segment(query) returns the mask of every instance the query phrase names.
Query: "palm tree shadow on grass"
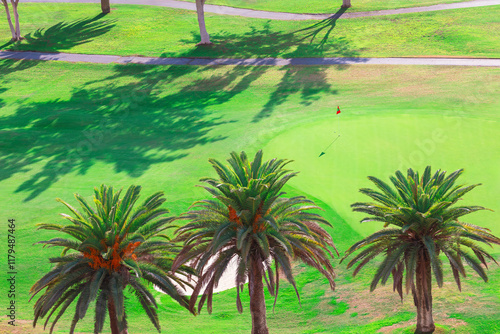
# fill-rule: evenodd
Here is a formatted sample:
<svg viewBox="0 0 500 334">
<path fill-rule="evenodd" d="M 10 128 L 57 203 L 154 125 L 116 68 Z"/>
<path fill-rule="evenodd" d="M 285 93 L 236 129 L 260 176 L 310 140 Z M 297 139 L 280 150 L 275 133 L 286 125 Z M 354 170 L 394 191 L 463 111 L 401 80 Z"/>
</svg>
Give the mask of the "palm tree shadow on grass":
<svg viewBox="0 0 500 334">
<path fill-rule="evenodd" d="M 264 105 L 259 113 L 254 116 L 252 121 L 255 123 L 269 117 L 277 107 L 285 103 L 292 94 L 300 94 L 300 104 L 307 106 L 319 99 L 323 93 L 334 94 L 338 93 L 337 89 L 333 89 L 326 76 L 324 68 L 317 66 L 310 67 L 298 66 L 287 66 L 282 68 L 284 72 L 283 76 L 268 100 Z"/>
<path fill-rule="evenodd" d="M 24 40 L 20 42 L 9 42 L 0 47 L 11 50 L 20 51 L 59 52 L 63 50 L 68 50 L 78 45 L 91 42 L 96 37 L 108 33 L 116 24 L 116 20 L 101 20 L 107 15 L 102 13 L 94 17 L 82 19 L 71 22 L 60 22 L 46 29 L 41 28 L 24 36 Z"/>
<path fill-rule="evenodd" d="M 17 59 L 0 59 L 0 93 L 1 94 L 9 90 L 4 86 L 9 83 L 12 79 L 8 78 L 8 75 L 12 73 L 26 70 L 39 64 L 40 63 L 36 61 Z M 4 101 L 0 97 L 0 108 L 2 108 L 6 105 Z M 18 103 L 22 103 L 22 98 L 18 99 Z M 0 147 L 2 145 L 0 142 Z"/>
<path fill-rule="evenodd" d="M 346 12 L 347 8 L 340 8 L 337 12 L 330 17 L 326 19 L 322 20 L 317 23 L 312 25 L 312 26 L 297 30 L 295 33 L 306 32 L 305 39 L 310 39 L 310 43 L 312 44 L 315 38 L 323 33 L 324 33 L 317 47 L 322 49 L 327 43 L 333 30 L 336 26 L 336 21 Z"/>
<path fill-rule="evenodd" d="M 128 64 L 114 66 L 114 73 L 106 78 L 86 83 L 74 89 L 67 100 L 56 99 L 42 102 L 26 102 L 13 114 L 0 119 L 0 181 L 11 177 L 15 174 L 31 172 L 38 163 L 37 171 L 16 188 L 16 192 L 27 193 L 26 201 L 31 200 L 42 193 L 62 177 L 70 173 L 85 174 L 98 161 L 114 166 L 115 172 L 123 172 L 133 177 L 141 176 L 154 164 L 167 162 L 186 157 L 193 147 L 222 140 L 227 137 L 213 134 L 213 130 L 224 124 L 236 121 L 225 119 L 221 114 L 212 112 L 217 106 L 226 103 L 245 90 L 269 69 L 265 66 L 233 67 L 218 71 L 211 67 L 183 66 L 149 66 Z M 262 56 L 273 56 L 273 48 L 290 56 L 299 55 L 316 49 L 316 53 L 333 48 L 338 55 L 355 56 L 358 52 L 352 48 L 347 40 L 330 36 L 320 51 L 313 40 L 308 41 L 310 30 L 303 34 L 273 32 L 268 26 L 240 36 L 233 35 L 237 45 L 244 46 L 250 43 L 259 43 Z M 270 116 L 275 108 L 286 101 L 289 96 L 300 92 L 302 103 L 307 105 L 318 98 L 320 91 L 335 93 L 320 67 L 283 66 L 286 73 L 261 112 L 255 117 L 254 121 Z M 88 34 L 79 40 L 68 38 L 52 47 L 58 50 L 71 44 L 85 42 L 89 39 Z M 242 56 L 253 52 L 251 46 L 240 50 Z M 200 48 L 180 56 L 196 57 Z M 193 74 L 195 78 L 186 77 Z M 105 29 L 98 30 L 103 34 Z"/>
<path fill-rule="evenodd" d="M 253 122 L 258 122 L 270 116 L 276 107 L 286 102 L 286 101 L 291 94 L 300 92 L 301 96 L 301 104 L 306 106 L 319 99 L 321 93 L 338 94 L 338 90 L 332 88 L 322 67 L 314 66 L 308 68 L 307 70 L 299 66 L 287 66 L 282 68 L 285 72 L 281 80 L 267 102 L 258 114 L 254 116 Z M 359 56 L 359 51 L 352 48 L 348 40 L 342 37 L 336 37 L 331 35 L 336 25 L 336 22 L 346 10 L 346 8 L 340 8 L 336 13 L 329 18 L 305 28 L 297 30 L 292 33 L 297 37 L 297 48 L 293 51 L 285 54 L 285 58 L 292 58 L 301 57 L 309 55 L 321 55 L 328 51 L 338 57 L 349 57 L 351 58 Z M 341 71 L 349 67 L 345 64 L 340 64 L 335 67 Z"/>
<path fill-rule="evenodd" d="M 225 31 L 211 33 L 211 38 L 215 43 L 211 45 L 200 45 L 188 53 L 181 55 L 187 57 L 206 57 L 215 58 L 219 57 L 240 58 L 254 58 L 277 57 L 286 58 L 309 57 L 323 57 L 326 53 L 331 56 L 344 57 L 354 57 L 359 56 L 359 50 L 354 49 L 347 38 L 335 36 L 334 31 L 337 21 L 347 9 L 341 8 L 330 17 L 304 28 L 289 32 L 279 31 L 275 22 L 269 20 L 261 27 L 249 26 L 250 30 L 242 34 Z M 192 44 L 199 40 L 199 33 L 192 32 L 191 39 L 180 40 L 184 43 Z M 164 53 L 165 57 L 170 55 Z"/>
<path fill-rule="evenodd" d="M 70 173 L 85 174 L 97 162 L 114 166 L 115 173 L 123 172 L 132 177 L 137 177 L 145 173 L 151 165 L 168 162 L 186 157 L 194 146 L 204 145 L 226 139 L 224 135 L 212 134 L 216 127 L 235 121 L 213 112 L 212 107 L 226 102 L 247 89 L 248 85 L 266 70 L 262 68 L 235 68 L 227 73 L 203 73 L 207 68 L 170 66 L 149 66 L 129 64 L 114 66 L 115 72 L 107 78 L 96 80 L 75 88 L 67 100 L 55 99 L 43 102 L 26 102 L 12 115 L 0 118 L 0 181 L 9 178 L 18 173 L 27 173 L 36 168 L 35 172 L 17 187 L 16 192 L 28 194 L 24 201 L 31 200 L 42 193 L 62 177 Z M 198 72 L 203 72 L 192 80 L 186 80 L 182 77 Z"/>
<path fill-rule="evenodd" d="M 30 68 L 39 64 L 40 63 L 36 61 L 17 59 L 0 59 L 0 72 L 2 76 L 2 81 L 6 80 L 5 76 L 11 73 L 25 70 Z M 4 88 L 6 87 L 2 87 L 3 91 L 1 93 L 8 89 Z"/>
<path fill-rule="evenodd" d="M 359 50 L 354 49 L 347 38 L 333 34 L 337 21 L 347 9 L 341 8 L 330 17 L 304 28 L 289 32 L 277 31 L 271 27 L 272 22 L 268 21 L 262 28 L 250 27 L 250 31 L 243 34 L 238 34 L 225 31 L 211 34 L 214 44 L 209 46 L 201 45 L 186 54 L 181 55 L 185 57 L 200 57 L 259 58 L 276 57 L 285 58 L 322 57 L 326 54 L 330 56 L 339 57 L 355 58 L 359 56 Z M 291 95 L 301 93 L 300 104 L 309 105 L 324 93 L 337 94 L 337 90 L 329 83 L 323 67 L 315 66 L 285 66 L 281 68 L 284 73 L 278 85 L 259 113 L 254 116 L 253 122 L 258 122 L 270 116 L 276 108 L 286 102 Z M 193 32 L 192 39 L 182 41 L 186 43 L 193 43 L 199 39 L 198 35 Z M 342 71 L 350 66 L 345 63 L 339 63 L 336 68 Z M 359 58 L 359 62 L 363 62 L 363 58 Z"/>
</svg>

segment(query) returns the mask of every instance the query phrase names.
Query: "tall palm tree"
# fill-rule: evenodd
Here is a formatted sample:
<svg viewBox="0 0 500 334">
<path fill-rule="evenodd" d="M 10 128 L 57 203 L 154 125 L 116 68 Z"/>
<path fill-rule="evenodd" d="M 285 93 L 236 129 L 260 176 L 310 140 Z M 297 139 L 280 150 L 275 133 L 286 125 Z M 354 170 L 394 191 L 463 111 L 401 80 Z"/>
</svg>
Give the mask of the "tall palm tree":
<svg viewBox="0 0 500 334">
<path fill-rule="evenodd" d="M 173 219 L 162 217 L 169 211 L 160 207 L 165 200 L 161 192 L 156 193 L 146 199 L 142 205 L 133 210 L 134 204 L 139 200 L 140 186 L 130 186 L 124 197 L 120 198 L 121 190 L 116 192 L 110 187 L 103 185 L 99 188 L 95 188 L 94 202 L 95 208 L 88 204 L 82 196 L 74 194 L 82 209 L 81 213 L 63 200 L 57 199 L 71 211 L 72 215 L 62 214 L 71 224 L 39 224 L 39 229 L 54 230 L 70 235 L 69 239 L 59 237 L 37 243 L 51 246 L 65 247 L 60 257 L 49 258 L 54 268 L 34 284 L 30 292 L 34 296 L 39 292 L 47 288 L 34 305 L 34 328 L 38 319 L 47 316 L 44 327 L 46 327 L 52 315 L 58 311 L 50 329 L 51 334 L 54 326 L 72 302 L 78 298 L 69 333 L 73 333 L 77 322 L 84 317 L 90 304 L 95 300 L 95 333 L 102 332 L 106 313 L 109 315 L 112 334 L 127 333 L 127 325 L 123 291 L 128 285 L 131 289 L 155 327 L 160 331 L 160 325 L 156 311 L 157 305 L 153 296 L 143 282 L 151 282 L 169 295 L 182 305 L 188 308 L 188 299 L 180 294 L 179 287 L 191 286 L 183 280 L 173 275 L 170 269 L 174 258 L 179 249 L 163 232 L 173 226 L 167 226 Z M 193 274 L 193 269 L 181 266 L 178 270 L 183 275 Z"/>
<path fill-rule="evenodd" d="M 454 206 L 461 197 L 479 185 L 455 185 L 456 180 L 464 170 L 457 170 L 446 177 L 446 172 L 438 170 L 433 176 L 429 165 L 421 176 L 409 168 L 406 177 L 398 170 L 390 179 L 395 189 L 375 177 L 368 177 L 380 191 L 364 188 L 359 191 L 372 198 L 376 203 L 355 203 L 351 205 L 354 211 L 363 212 L 371 215 L 360 222 L 378 221 L 385 223 L 383 229 L 355 243 L 346 253 L 342 260 L 361 248 L 365 248 L 349 262 L 348 268 L 359 262 L 353 273 L 354 276 L 371 260 L 381 253 L 385 256 L 372 281 L 370 289 L 374 290 L 379 282 L 385 284 L 392 273 L 393 287 L 403 299 L 403 278 L 406 271 L 405 289 L 407 294 L 411 290 L 417 311 L 417 322 L 416 333 L 432 333 L 435 327 L 432 315 L 432 304 L 431 277 L 433 272 L 439 288 L 443 283 L 443 258 L 449 261 L 456 283 L 461 292 L 460 274 L 465 278 L 464 261 L 486 282 L 487 276 L 481 264 L 487 267 L 486 258 L 496 262 L 494 258 L 479 246 L 480 241 L 488 245 L 500 244 L 500 239 L 491 234 L 489 229 L 459 221 L 463 215 L 486 209 L 480 206 Z"/>
<path fill-rule="evenodd" d="M 291 259 L 299 259 L 318 270 L 328 279 L 331 289 L 334 289 L 334 272 L 328 256 L 334 257 L 328 247 L 335 248 L 330 236 L 319 224 L 331 225 L 319 215 L 309 211 L 318 208 L 313 202 L 302 196 L 287 198 L 282 197 L 281 189 L 289 179 L 297 174 L 283 168 L 291 161 L 273 159 L 262 163 L 262 151 L 258 151 L 251 163 L 244 151 L 239 154 L 232 152 L 227 166 L 214 159 L 209 160 L 219 177 L 200 179 L 207 185 L 203 186 L 215 199 L 198 201 L 193 204 L 193 209 L 181 217 L 190 221 L 186 225 L 178 229 L 178 240 L 186 243 L 176 260 L 173 267 L 189 262 L 196 270 L 199 276 L 190 300 L 189 308 L 194 313 L 197 299 L 204 286 L 204 292 L 198 303 L 199 311 L 207 301 L 207 310 L 211 313 L 213 290 L 233 258 L 237 261 L 236 281 L 237 289 L 236 303 L 239 313 L 243 310 L 240 295 L 247 278 L 249 283 L 250 309 L 252 320 L 252 334 L 268 334 L 263 282 L 263 278 L 271 295 L 278 298 L 280 270 L 292 285 L 299 296 L 293 275 Z"/>
</svg>

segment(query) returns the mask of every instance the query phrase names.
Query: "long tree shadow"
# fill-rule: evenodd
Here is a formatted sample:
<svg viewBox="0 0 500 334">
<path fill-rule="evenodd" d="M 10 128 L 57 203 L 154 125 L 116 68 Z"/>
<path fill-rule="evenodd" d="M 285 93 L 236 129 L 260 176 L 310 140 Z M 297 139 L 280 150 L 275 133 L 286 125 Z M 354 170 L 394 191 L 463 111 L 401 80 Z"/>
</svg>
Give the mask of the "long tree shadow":
<svg viewBox="0 0 500 334">
<path fill-rule="evenodd" d="M 280 31 L 280 26 L 271 20 L 267 21 L 263 26 L 258 27 L 250 26 L 248 31 L 242 34 L 226 31 L 211 33 L 211 40 L 215 43 L 211 45 L 199 45 L 188 53 L 182 56 L 215 58 L 219 57 L 240 58 L 256 57 L 260 58 L 271 57 L 322 57 L 326 54 L 333 57 L 355 57 L 359 55 L 359 50 L 354 49 L 347 38 L 333 35 L 337 21 L 347 9 L 341 8 L 330 17 L 306 27 L 290 31 Z M 200 37 L 197 32 L 192 32 L 191 38 L 180 41 L 187 44 L 196 44 Z"/>
<path fill-rule="evenodd" d="M 336 36 L 334 32 L 338 20 L 347 9 L 340 8 L 337 12 L 327 19 L 318 22 L 304 28 L 297 29 L 291 32 L 281 32 L 270 20 L 260 28 L 250 27 L 249 31 L 243 34 L 238 34 L 225 31 L 211 34 L 211 38 L 215 44 L 211 46 L 199 46 L 182 57 L 199 57 L 258 58 L 278 57 L 283 58 L 295 58 L 312 57 L 321 58 L 326 54 L 330 57 L 339 57 L 355 59 L 359 56 L 359 50 L 353 48 L 349 40 L 342 36 Z M 291 95 L 300 93 L 300 104 L 309 105 L 325 93 L 337 94 L 337 90 L 329 83 L 323 67 L 317 66 L 284 66 L 280 68 L 284 73 L 278 85 L 260 111 L 253 117 L 253 122 L 258 122 L 272 115 L 273 111 L 288 100 Z M 187 43 L 195 43 L 199 38 L 198 33 L 193 33 L 192 38 L 183 42 Z M 348 65 L 339 60 L 339 64 L 335 67 L 340 70 L 346 69 Z M 360 57 L 359 62 L 364 61 Z"/>
<path fill-rule="evenodd" d="M 67 50 L 79 45 L 91 42 L 96 37 L 108 33 L 116 24 L 116 20 L 101 20 L 107 15 L 102 13 L 95 16 L 71 22 L 60 22 L 48 28 L 41 28 L 24 36 L 24 40 L 20 42 L 9 42 L 2 47 L 10 50 L 23 51 L 58 52 L 63 50 Z"/>
<path fill-rule="evenodd" d="M 41 102 L 26 102 L 12 115 L 0 118 L 0 181 L 19 173 L 32 173 L 15 191 L 27 194 L 25 202 L 35 198 L 68 173 L 85 174 L 98 161 L 114 166 L 115 172 L 123 172 L 133 177 L 143 175 L 152 165 L 184 158 L 195 146 L 208 144 L 227 138 L 216 129 L 229 122 L 236 122 L 215 111 L 217 106 L 228 102 L 249 88 L 251 84 L 270 69 L 264 66 L 209 67 L 187 66 L 151 66 L 127 64 L 114 66 L 114 73 L 103 79 L 98 78 L 75 88 L 68 99 L 57 99 Z M 327 51 L 336 55 L 355 57 L 357 53 L 346 39 L 332 35 L 332 25 L 322 24 L 290 33 L 276 32 L 268 25 L 241 35 L 224 32 L 212 36 L 214 40 L 224 40 L 225 44 L 217 45 L 218 49 L 236 50 L 231 56 L 246 58 L 255 55 L 255 43 L 259 48 L 259 57 L 272 57 L 278 54 L 287 57 L 298 57 L 310 54 L 317 55 Z M 293 94 L 300 94 L 300 103 L 307 105 L 326 92 L 336 94 L 321 66 L 286 66 L 281 68 L 285 73 L 260 112 L 254 118 L 254 123 L 270 115 Z M 89 32 L 77 37 L 74 29 L 78 26 L 100 34 L 110 30 L 112 24 L 92 23 L 96 20 L 90 19 L 32 35 L 32 44 L 55 35 L 58 42 L 52 44 L 53 51 L 88 41 L 93 35 Z M 210 48 L 197 48 L 180 56 L 185 57 L 210 56 Z M 329 28 L 328 41 L 322 44 L 317 41 L 319 34 Z M 66 30 L 73 31 L 66 39 L 56 31 Z"/>
<path fill-rule="evenodd" d="M 18 173 L 26 173 L 36 169 L 29 178 L 17 187 L 16 192 L 27 193 L 26 202 L 36 197 L 68 173 L 86 174 L 95 163 L 102 162 L 112 165 L 116 172 L 123 172 L 133 177 L 141 176 L 154 164 L 168 162 L 185 157 L 193 147 L 226 139 L 223 134 L 212 134 L 217 127 L 233 121 L 213 112 L 213 106 L 225 103 L 245 90 L 252 81 L 264 72 L 264 68 L 238 68 L 222 73 L 192 66 L 186 67 L 161 67 L 128 64 L 115 66 L 115 73 L 104 79 L 97 79 L 75 89 L 68 100 L 57 99 L 44 102 L 27 103 L 17 109 L 16 113 L 0 119 L 0 181 L 9 178 Z"/>
<path fill-rule="evenodd" d="M 306 32 L 304 39 L 309 39 L 310 43 L 313 44 L 316 37 L 323 35 L 320 40 L 319 44 L 317 44 L 317 48 L 324 48 L 328 41 L 333 30 L 336 26 L 337 20 L 346 12 L 347 8 L 341 8 L 337 12 L 330 17 L 308 27 L 295 31 L 296 34 L 302 32 Z"/>
<path fill-rule="evenodd" d="M 2 76 L 2 82 L 5 83 L 10 79 L 6 79 L 7 75 L 14 72 L 23 71 L 39 64 L 39 62 L 31 60 L 13 59 L 0 59 L 0 72 Z M 3 88 L 5 92 L 5 87 L 3 87 Z"/>
<path fill-rule="evenodd" d="M 306 67 L 298 66 L 287 66 L 282 68 L 285 72 L 279 84 L 259 113 L 254 116 L 253 122 L 258 122 L 265 118 L 269 117 L 278 106 L 286 102 L 290 95 L 300 92 L 301 96 L 300 103 L 306 106 L 311 104 L 315 100 L 319 99 L 322 93 L 337 94 L 339 90 L 333 89 L 327 78 L 324 68 L 319 66 L 310 66 Z M 292 33 L 296 38 L 297 47 L 292 51 L 286 54 L 285 57 L 293 58 L 302 57 L 309 54 L 320 55 L 327 51 L 337 57 L 347 57 L 351 58 L 359 56 L 359 52 L 351 47 L 349 41 L 342 37 L 336 37 L 331 35 L 336 25 L 336 22 L 346 10 L 346 8 L 341 8 L 329 18 L 305 28 L 297 30 Z M 336 69 L 342 70 L 348 68 L 343 64 L 339 64 Z"/>
<path fill-rule="evenodd" d="M 265 118 L 270 117 L 273 111 L 279 106 L 286 102 L 291 95 L 296 94 L 300 94 L 300 104 L 305 106 L 309 105 L 314 101 L 320 98 L 324 93 L 337 94 L 337 90 L 332 88 L 331 84 L 327 80 L 324 68 L 317 66 L 286 66 L 281 69 L 285 72 L 276 88 L 271 94 L 268 100 L 262 108 L 260 112 L 253 117 L 253 122 L 258 122 Z"/>
</svg>

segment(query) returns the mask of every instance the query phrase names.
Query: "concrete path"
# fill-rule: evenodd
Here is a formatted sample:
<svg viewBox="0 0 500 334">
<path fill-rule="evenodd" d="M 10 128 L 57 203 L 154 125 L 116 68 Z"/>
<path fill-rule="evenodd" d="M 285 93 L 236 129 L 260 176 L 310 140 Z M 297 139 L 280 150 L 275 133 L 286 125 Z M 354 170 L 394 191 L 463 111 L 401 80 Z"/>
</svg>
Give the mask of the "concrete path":
<svg viewBox="0 0 500 334">
<path fill-rule="evenodd" d="M 224 15 L 231 15 L 255 18 L 278 20 L 322 20 L 330 17 L 335 13 L 327 14 L 300 14 L 262 11 L 213 5 L 204 5 L 204 11 Z M 471 1 L 448 4 L 444 4 L 422 7 L 405 8 L 390 10 L 386 10 L 367 12 L 344 13 L 337 18 L 343 19 L 362 17 L 421 12 L 445 10 L 450 9 L 465 8 L 496 5 L 500 5 L 500 0 L 475 0 Z M 171 0 L 111 0 L 111 4 L 121 4 L 148 5 L 175 8 L 191 10 L 196 10 L 195 3 Z M 42 3 L 46 2 L 55 3 L 100 3 L 100 0 L 27 0 L 26 2 L 31 2 Z"/>
<path fill-rule="evenodd" d="M 345 57 L 317 58 L 296 58 L 286 59 L 280 58 L 240 59 L 222 58 L 218 59 L 198 58 L 167 58 L 114 56 L 110 55 L 99 55 L 56 53 L 28 52 L 0 51 L 0 59 L 5 58 L 11 59 L 26 60 L 81 62 L 107 64 L 113 63 L 120 64 L 126 64 L 131 63 L 149 65 L 199 65 L 203 66 L 212 65 L 235 65 L 258 66 L 315 65 L 353 65 L 357 64 L 374 65 L 430 65 L 453 66 L 471 66 L 500 67 L 500 59 L 474 58 L 430 58 L 426 57 L 418 58 L 349 58 Z"/>
</svg>

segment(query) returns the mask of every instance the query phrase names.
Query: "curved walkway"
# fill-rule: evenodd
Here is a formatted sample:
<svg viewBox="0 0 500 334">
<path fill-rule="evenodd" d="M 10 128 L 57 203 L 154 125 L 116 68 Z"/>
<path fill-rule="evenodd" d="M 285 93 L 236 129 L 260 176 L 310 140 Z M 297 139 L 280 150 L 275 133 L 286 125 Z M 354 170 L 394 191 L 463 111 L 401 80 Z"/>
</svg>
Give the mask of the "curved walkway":
<svg viewBox="0 0 500 334">
<path fill-rule="evenodd" d="M 461 66 L 500 67 L 500 59 L 496 58 L 492 59 L 484 58 L 433 58 L 429 57 L 415 58 L 399 58 L 395 57 L 391 58 L 354 58 L 342 57 L 320 58 L 292 58 L 288 59 L 280 58 L 266 58 L 244 59 L 220 58 L 216 59 L 198 58 L 163 58 L 100 55 L 57 53 L 27 52 L 4 51 L 0 51 L 0 59 L 34 60 L 51 61 L 81 62 L 107 64 L 111 63 L 124 64 L 131 63 L 149 65 L 191 65 L 206 66 L 223 65 L 264 66 L 275 66 L 298 65 L 306 66 L 315 65 L 352 65 L 356 64 L 379 65 L 426 65 Z"/>
<path fill-rule="evenodd" d="M 230 15 L 264 19 L 281 20 L 319 20 L 330 18 L 333 14 L 300 14 L 277 12 L 272 12 L 213 5 L 204 5 L 204 11 L 223 15 Z M 362 17 L 421 12 L 445 10 L 450 9 L 478 7 L 484 6 L 499 5 L 500 0 L 474 0 L 465 2 L 446 4 L 442 4 L 423 7 L 417 7 L 367 12 L 343 13 L 337 18 L 344 19 Z M 172 0 L 111 0 L 111 4 L 122 4 L 145 5 L 157 6 L 192 10 L 196 10 L 195 3 Z M 39 3 L 49 2 L 52 3 L 100 3 L 100 0 L 28 0 L 24 2 Z"/>
</svg>

